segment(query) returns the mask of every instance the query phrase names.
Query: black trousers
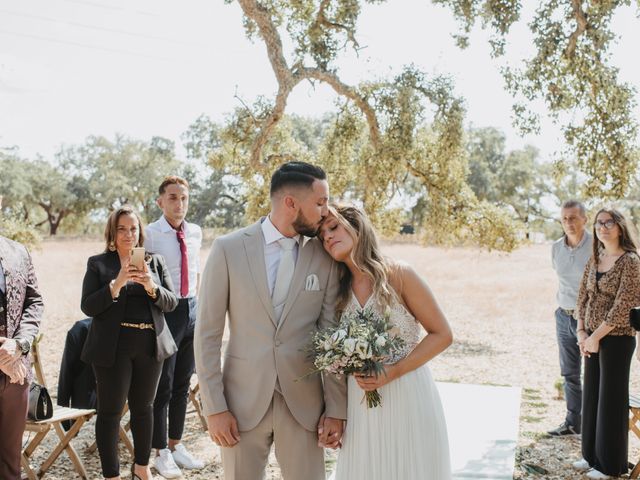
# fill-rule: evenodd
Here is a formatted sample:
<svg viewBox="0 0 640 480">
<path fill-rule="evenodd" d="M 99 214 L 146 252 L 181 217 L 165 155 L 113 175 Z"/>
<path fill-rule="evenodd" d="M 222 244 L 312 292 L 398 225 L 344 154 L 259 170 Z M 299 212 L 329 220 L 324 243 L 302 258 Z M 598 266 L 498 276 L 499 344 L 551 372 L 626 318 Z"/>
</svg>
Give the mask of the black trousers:
<svg viewBox="0 0 640 480">
<path fill-rule="evenodd" d="M 636 343 L 635 336 L 615 336 L 607 335 L 600 342 L 599 353 L 593 354 L 585 359 L 582 412 L 582 455 L 590 466 L 603 473 L 616 477 L 628 472 L 628 430 L 629 414 L 628 410 L 630 365 Z"/>
<path fill-rule="evenodd" d="M 115 363 L 110 367 L 93 366 L 97 384 L 97 405 L 96 438 L 104 477 L 115 477 L 119 475 L 118 439 L 121 416 L 125 403 L 128 398 L 134 447 L 134 455 L 135 463 L 143 466 L 149 463 L 153 425 L 153 403 L 163 363 L 155 360 L 155 332 L 151 330 L 144 330 L 122 327 L 118 341 Z"/>
<path fill-rule="evenodd" d="M 167 438 L 174 440 L 180 440 L 183 433 L 189 392 L 190 380 L 195 368 L 193 345 L 195 321 L 197 306 L 196 297 L 179 299 L 179 304 L 174 311 L 165 314 L 167 324 L 178 347 L 178 351 L 164 361 L 162 372 L 154 404 L 154 423 L 152 447 L 156 449 L 162 449 L 167 448 Z"/>
</svg>

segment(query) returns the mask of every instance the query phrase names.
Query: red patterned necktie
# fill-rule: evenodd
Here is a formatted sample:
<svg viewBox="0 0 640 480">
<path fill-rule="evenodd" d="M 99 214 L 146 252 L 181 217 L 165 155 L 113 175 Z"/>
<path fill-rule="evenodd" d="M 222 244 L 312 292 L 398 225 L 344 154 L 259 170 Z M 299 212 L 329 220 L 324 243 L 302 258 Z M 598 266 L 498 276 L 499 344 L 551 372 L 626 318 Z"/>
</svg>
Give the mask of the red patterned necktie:
<svg viewBox="0 0 640 480">
<path fill-rule="evenodd" d="M 182 228 L 176 232 L 181 254 L 181 268 L 180 293 L 181 297 L 185 297 L 188 295 L 189 289 L 188 266 L 187 249 L 185 241 L 185 236 L 184 229 Z"/>
</svg>

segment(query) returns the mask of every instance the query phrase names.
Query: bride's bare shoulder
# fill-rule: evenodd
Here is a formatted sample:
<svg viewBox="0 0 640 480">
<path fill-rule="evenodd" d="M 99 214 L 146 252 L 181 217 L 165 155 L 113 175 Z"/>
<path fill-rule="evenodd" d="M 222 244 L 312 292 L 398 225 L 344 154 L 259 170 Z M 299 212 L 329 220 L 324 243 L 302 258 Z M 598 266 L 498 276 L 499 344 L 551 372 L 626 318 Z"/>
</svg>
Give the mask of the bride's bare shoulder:
<svg viewBox="0 0 640 480">
<path fill-rule="evenodd" d="M 416 274 L 413 268 L 406 261 L 391 259 L 387 259 L 388 277 L 389 284 L 390 284 L 398 295 L 402 296 L 403 288 L 408 278 Z"/>
</svg>

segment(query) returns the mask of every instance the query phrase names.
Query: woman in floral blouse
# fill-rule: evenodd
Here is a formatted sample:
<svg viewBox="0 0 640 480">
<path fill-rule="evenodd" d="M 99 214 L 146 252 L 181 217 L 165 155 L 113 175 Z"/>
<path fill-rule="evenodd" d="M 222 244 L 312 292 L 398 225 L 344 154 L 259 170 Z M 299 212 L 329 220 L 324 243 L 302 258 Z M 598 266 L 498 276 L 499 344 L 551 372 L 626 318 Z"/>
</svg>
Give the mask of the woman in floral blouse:
<svg viewBox="0 0 640 480">
<path fill-rule="evenodd" d="M 620 476 L 628 471 L 628 408 L 630 364 L 636 344 L 635 333 L 629 323 L 630 308 L 640 305 L 640 258 L 637 252 L 637 244 L 630 223 L 617 209 L 603 208 L 597 214 L 593 229 L 594 236 L 593 254 L 585 269 L 579 292 L 576 309 L 578 343 L 585 362 L 582 413 L 582 459 L 573 464 L 577 469 L 588 470 L 587 478 L 604 479 Z"/>
</svg>

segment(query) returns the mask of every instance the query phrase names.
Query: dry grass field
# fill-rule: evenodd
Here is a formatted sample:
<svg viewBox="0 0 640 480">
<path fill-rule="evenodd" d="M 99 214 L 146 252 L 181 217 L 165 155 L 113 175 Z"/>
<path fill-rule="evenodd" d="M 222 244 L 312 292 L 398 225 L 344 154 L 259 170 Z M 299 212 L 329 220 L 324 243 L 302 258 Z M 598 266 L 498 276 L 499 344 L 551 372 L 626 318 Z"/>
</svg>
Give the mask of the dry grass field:
<svg viewBox="0 0 640 480">
<path fill-rule="evenodd" d="M 558 399 L 555 384 L 559 377 L 554 318 L 556 279 L 550 265 L 550 245 L 527 246 L 509 255 L 472 249 L 451 249 L 427 248 L 407 243 L 389 243 L 384 247 L 387 255 L 410 262 L 428 282 L 452 325 L 455 338 L 454 344 L 441 356 L 433 361 L 431 367 L 437 380 L 455 382 L 521 386 L 523 391 L 517 464 L 514 479 L 565 479 L 578 477 L 567 463 L 579 457 L 579 440 L 545 438 L 544 432 L 556 426 L 564 417 L 564 402 Z M 75 321 L 84 317 L 79 307 L 81 287 L 87 257 L 102 250 L 103 244 L 97 241 L 58 240 L 44 242 L 41 249 L 33 252 L 34 262 L 46 305 L 46 311 L 42 329 L 44 336 L 42 347 L 48 384 L 56 386 L 59 366 L 66 332 Z M 217 450 L 202 431 L 193 415 L 188 418 L 185 440 L 186 444 L 208 462 L 208 467 L 197 473 L 186 473 L 186 479 L 205 479 L 222 478 Z M 93 420 L 74 442 L 90 472 L 90 478 L 100 478 L 98 455 L 84 453 L 84 447 L 93 441 Z M 73 478 L 71 464 L 63 454 L 46 478 L 55 479 Z M 632 389 L 640 392 L 640 363 L 634 359 L 632 370 Z M 638 445 L 634 440 L 630 454 L 632 460 L 639 457 Z M 122 451 L 123 472 L 127 471 L 131 459 Z M 276 465 L 271 465 L 270 478 L 279 478 Z M 209 249 L 209 242 L 202 252 L 203 262 Z M 547 473 L 535 473 L 535 467 L 542 467 Z M 473 399 L 469 399 L 469 409 L 473 410 Z"/>
</svg>

